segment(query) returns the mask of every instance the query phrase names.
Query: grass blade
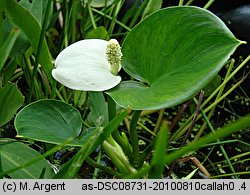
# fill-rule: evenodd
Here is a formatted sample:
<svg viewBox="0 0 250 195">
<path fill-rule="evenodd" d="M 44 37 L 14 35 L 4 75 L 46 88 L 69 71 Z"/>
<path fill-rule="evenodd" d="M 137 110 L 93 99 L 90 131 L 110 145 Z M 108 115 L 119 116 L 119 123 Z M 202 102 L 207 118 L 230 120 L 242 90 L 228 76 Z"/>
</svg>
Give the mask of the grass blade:
<svg viewBox="0 0 250 195">
<path fill-rule="evenodd" d="M 231 123 L 223 128 L 218 130 L 214 133 L 208 135 L 198 140 L 193 142 L 179 150 L 171 153 L 170 154 L 165 156 L 164 162 L 169 165 L 170 164 L 175 160 L 178 158 L 191 151 L 196 151 L 200 148 L 204 146 L 204 145 L 214 141 L 217 141 L 218 139 L 222 139 L 230 135 L 243 129 L 249 128 L 250 126 L 250 114 L 248 114 L 248 115 L 244 117 L 239 119 L 233 123 Z"/>
<path fill-rule="evenodd" d="M 12 31 L 10 33 L 6 40 L 0 49 L 0 57 L 1 55 L 0 62 L 0 73 L 2 68 L 3 68 L 4 64 L 8 57 L 15 42 L 20 32 L 20 30 L 18 28 L 14 27 Z"/>
</svg>

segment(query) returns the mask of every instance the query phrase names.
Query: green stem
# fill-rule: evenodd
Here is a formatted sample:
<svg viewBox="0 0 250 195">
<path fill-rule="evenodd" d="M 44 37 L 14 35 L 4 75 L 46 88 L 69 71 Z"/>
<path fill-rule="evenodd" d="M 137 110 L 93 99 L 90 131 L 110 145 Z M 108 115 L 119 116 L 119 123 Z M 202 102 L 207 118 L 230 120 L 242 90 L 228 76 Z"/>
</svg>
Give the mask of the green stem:
<svg viewBox="0 0 250 195">
<path fill-rule="evenodd" d="M 108 140 L 104 142 L 103 147 L 104 149 L 108 154 L 112 161 L 123 174 L 127 174 L 133 172 L 134 168 L 132 167 L 127 159 L 126 154 L 130 160 L 132 158 L 132 154 L 131 147 L 127 141 L 120 134 L 117 128 L 112 134 Z M 108 108 L 109 121 L 111 121 L 116 115 L 116 104 L 113 99 L 109 96 L 107 96 Z M 123 149 L 120 148 L 122 147 Z"/>
<path fill-rule="evenodd" d="M 129 179 L 133 179 L 144 178 L 145 176 L 146 175 L 147 175 L 150 170 L 151 167 L 147 164 L 145 164 L 142 168 L 135 173 L 132 173 L 124 177 L 124 178 Z"/>
<path fill-rule="evenodd" d="M 139 146 L 138 142 L 137 127 L 137 123 L 139 119 L 141 112 L 142 111 L 134 111 L 130 124 L 130 132 L 131 142 L 133 153 L 133 161 L 136 166 L 138 166 L 139 162 Z"/>
<path fill-rule="evenodd" d="M 138 124 L 142 129 L 146 131 L 150 134 L 155 137 L 156 135 L 156 133 L 155 133 L 149 129 L 149 128 L 142 124 L 143 123 L 138 122 Z"/>
<path fill-rule="evenodd" d="M 250 127 L 250 114 L 249 114 L 245 116 L 228 125 L 227 125 L 221 129 L 216 130 L 216 132 L 201 138 L 197 141 L 194 141 L 189 144 L 186 146 L 180 149 L 170 153 L 164 157 L 163 158 L 162 160 L 168 165 L 178 158 L 191 151 L 196 151 L 200 148 L 205 146 L 207 144 L 217 140 L 218 139 L 222 139 L 239 131 Z"/>
<path fill-rule="evenodd" d="M 134 15 L 129 25 L 129 28 L 133 28 L 137 22 L 139 18 L 139 17 L 143 15 L 143 10 L 144 12 L 146 5 L 147 7 L 148 0 L 144 0 L 140 6 L 137 11 Z"/>
<path fill-rule="evenodd" d="M 205 145 L 205 147 L 206 147 L 222 144 L 231 144 L 235 142 L 241 143 L 242 144 L 247 146 L 245 147 L 250 147 L 250 144 L 246 142 L 239 140 L 235 139 L 237 140 L 228 140 L 219 142 L 215 142 L 208 144 Z"/>
<path fill-rule="evenodd" d="M 250 173 L 250 171 L 245 171 L 247 172 L 241 172 L 226 174 L 213 176 L 209 177 L 212 179 L 221 178 L 222 177 L 226 177 L 238 175 L 249 175 Z"/>
<path fill-rule="evenodd" d="M 182 6 L 184 2 L 184 0 L 179 0 L 179 6 Z"/>
<path fill-rule="evenodd" d="M 113 15 L 109 30 L 110 31 L 108 31 L 110 35 L 112 35 L 116 22 L 120 8 L 121 8 L 121 4 L 122 2 L 121 1 L 117 1 L 116 5 L 115 6 Z"/>
<path fill-rule="evenodd" d="M 250 155 L 250 151 L 244 153 L 231 157 L 230 160 L 241 158 L 245 156 L 246 156 Z"/>
<path fill-rule="evenodd" d="M 114 175 L 120 178 L 122 177 L 122 174 L 118 173 L 120 172 L 115 171 L 112 169 L 108 167 L 102 165 L 98 163 L 97 163 L 89 157 L 88 158 L 87 156 L 86 161 L 90 166 L 95 167 L 100 169 L 108 174 Z"/>
<path fill-rule="evenodd" d="M 219 91 L 220 89 L 224 87 L 229 80 L 231 80 L 232 77 L 250 60 L 250 54 L 228 77 L 228 78 L 224 80 L 220 86 L 207 98 L 201 106 L 201 108 L 204 108 L 210 101 Z M 193 117 L 193 115 L 191 115 L 183 125 L 177 131 L 171 138 L 170 141 L 172 140 L 176 140 L 182 135 L 183 135 L 188 128 Z M 207 111 L 212 108 L 211 107 L 212 105 L 212 107 L 216 105 L 224 98 L 235 89 L 242 81 L 240 81 L 229 90 L 228 91 L 230 93 L 225 94 L 222 96 L 223 98 L 219 98 L 219 100 L 215 101 L 214 104 L 209 106 L 209 109 L 207 108 L 204 110 L 205 114 L 207 109 Z M 197 120 L 201 117 L 199 116 L 198 116 Z"/>
<path fill-rule="evenodd" d="M 98 153 L 97 158 L 97 164 L 99 164 L 101 159 L 102 154 L 102 150 L 101 149 Z M 97 179 L 99 168 L 95 168 L 93 175 L 93 179 Z M 89 158 L 88 156 L 87 158 Z"/>
<path fill-rule="evenodd" d="M 186 6 L 190 5 L 193 1 L 194 0 L 189 0 L 186 4 Z"/>
<path fill-rule="evenodd" d="M 90 2 L 88 1 L 87 5 L 89 13 L 90 18 L 94 29 L 98 28 L 97 27 L 97 25 L 96 25 L 92 10 L 91 5 L 90 7 Z"/>
<path fill-rule="evenodd" d="M 112 137 L 111 137 L 104 141 L 103 143 L 103 147 L 106 152 L 111 160 L 118 169 L 123 175 L 126 175 L 132 173 L 137 171 L 130 165 L 130 164 L 127 158 L 122 149 Z"/>
<path fill-rule="evenodd" d="M 208 9 L 212 4 L 215 0 L 209 0 L 205 6 L 204 5 L 204 9 Z"/>
<path fill-rule="evenodd" d="M 204 123 L 201 128 L 199 132 L 197 134 L 195 138 L 195 140 L 198 140 L 201 135 L 206 127 L 207 123 Z M 228 76 L 229 76 L 234 65 L 234 62 L 236 61 L 232 60 L 231 61 L 231 62 L 229 66 L 228 70 L 226 74 L 225 78 L 226 80 Z M 223 93 L 225 86 L 226 85 L 222 86 L 216 97 L 215 101 L 216 101 L 220 98 Z M 210 111 L 207 117 L 209 119 L 210 119 L 214 112 L 215 108 L 214 106 Z"/>
<path fill-rule="evenodd" d="M 161 109 L 159 112 L 159 114 L 155 127 L 153 132 L 156 133 L 157 133 L 157 132 L 161 125 L 164 113 L 165 109 Z"/>
<path fill-rule="evenodd" d="M 74 42 L 76 41 L 76 33 L 75 29 L 76 21 L 77 14 L 76 11 L 77 5 L 77 1 L 75 0 L 73 0 L 72 4 L 72 8 L 71 21 L 71 41 Z"/>
<path fill-rule="evenodd" d="M 118 130 L 117 128 L 112 134 L 113 137 L 116 141 L 123 149 L 125 153 L 131 161 L 132 158 L 132 154 L 131 147 L 125 139 L 124 141 L 124 139 L 120 134 Z M 116 104 L 113 99 L 109 96 L 107 96 L 108 105 L 108 109 L 109 121 L 111 121 L 116 115 Z"/>
<path fill-rule="evenodd" d="M 224 145 L 221 145 L 219 146 L 228 164 L 230 168 L 233 173 L 236 173 L 234 168 L 223 146 Z M 206 115 L 202 109 L 200 111 L 202 115 L 204 118 L 204 119 L 208 125 L 208 126 L 212 132 L 213 133 L 215 133 L 215 131 L 212 125 Z M 197 104 L 198 103 L 196 99 L 197 98 L 194 98 L 194 102 Z M 219 138 L 218 140 L 217 138 L 217 142 L 220 142 Z"/>
<path fill-rule="evenodd" d="M 68 46 L 68 32 L 67 34 L 69 26 L 68 23 L 69 25 L 69 13 L 68 4 L 67 0 L 63 0 L 63 8 L 65 9 L 64 11 L 63 24 L 63 28 L 64 36 L 62 44 L 63 43 L 61 46 L 62 46 L 60 50 L 64 49 L 63 48 Z"/>
<path fill-rule="evenodd" d="M 204 113 L 206 113 L 212 109 L 214 107 L 221 101 L 225 98 L 239 86 L 243 81 L 244 80 L 241 80 L 237 83 L 231 88 L 222 96 L 217 100 L 212 103 L 212 104 L 205 109 L 204 108 Z M 172 136 L 171 140 L 172 140 L 176 141 L 178 138 L 184 134 L 190 125 L 191 123 L 191 119 L 188 119 L 183 126 L 184 127 L 180 130 L 182 131 L 177 131 L 175 135 Z M 197 122 L 201 117 L 202 116 L 200 113 L 197 118 Z M 193 115 L 190 116 L 193 117 Z M 201 108 L 203 107 L 202 105 Z"/>
<path fill-rule="evenodd" d="M 45 15 L 43 19 L 42 27 L 40 36 L 37 50 L 36 57 L 34 64 L 33 74 L 32 77 L 30 90 L 28 96 L 28 102 L 31 102 L 31 98 L 34 90 L 34 81 L 37 74 L 38 66 L 40 58 L 41 51 L 42 45 L 44 41 L 46 31 L 48 22 L 48 18 L 51 6 L 51 0 L 48 0 L 47 3 Z"/>
<path fill-rule="evenodd" d="M 102 12 L 96 9 L 92 8 L 92 11 L 99 14 L 100 15 L 107 18 L 111 20 L 114 19 L 110 16 L 109 16 Z M 128 31 L 131 31 L 131 28 L 127 27 L 126 25 L 121 22 L 117 20 L 115 20 L 115 22 Z"/>
</svg>

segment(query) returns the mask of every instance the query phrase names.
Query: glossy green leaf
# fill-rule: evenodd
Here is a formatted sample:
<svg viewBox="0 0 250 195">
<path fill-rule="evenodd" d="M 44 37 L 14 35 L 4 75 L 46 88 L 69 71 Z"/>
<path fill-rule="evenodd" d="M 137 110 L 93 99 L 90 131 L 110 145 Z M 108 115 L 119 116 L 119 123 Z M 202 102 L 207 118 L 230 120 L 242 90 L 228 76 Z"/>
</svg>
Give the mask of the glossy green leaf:
<svg viewBox="0 0 250 195">
<path fill-rule="evenodd" d="M 0 126 L 4 125 L 12 119 L 19 108 L 23 105 L 24 101 L 24 97 L 21 93 L 17 88 L 16 84 L 13 84 L 9 82 L 4 87 L 0 87 Z"/>
<path fill-rule="evenodd" d="M 3 0 L 3 4 L 8 17 L 15 25 L 19 27 L 29 40 L 34 51 L 35 53 L 37 50 L 41 31 L 41 27 L 39 24 L 37 19 L 26 9 L 20 5 L 14 0 Z M 45 39 L 42 46 L 41 53 L 40 62 L 46 74 L 51 82 L 53 82 L 53 79 L 51 75 L 51 72 L 53 68 L 52 59 Z"/>
<path fill-rule="evenodd" d="M 22 166 L 30 161 L 41 157 L 41 154 L 22 143 L 18 142 L 4 140 L 0 140 L 0 149 L 1 167 L 3 172 L 10 170 L 19 166 Z M 43 170 L 45 170 L 44 177 L 42 178 L 52 178 L 54 174 L 52 167 L 46 159 L 43 159 L 33 164 L 26 167 L 21 168 L 15 171 L 8 174 L 12 179 L 36 179 L 40 178 L 40 176 Z"/>
<path fill-rule="evenodd" d="M 137 110 L 145 110 L 169 107 L 179 104 L 193 96 L 208 84 L 216 75 L 235 50 L 242 42 L 236 39 L 223 22 L 216 16 L 210 12 L 204 9 L 195 7 L 181 6 L 183 7 L 170 7 L 156 12 L 151 15 L 138 24 L 128 35 L 124 41 L 122 48 L 123 57 L 122 60 L 122 66 L 129 75 L 140 81 L 128 81 L 124 82 L 107 92 L 121 107 L 128 107 Z"/>
<path fill-rule="evenodd" d="M 17 115 L 14 122 L 17 132 L 17 136 L 45 142 L 57 144 L 61 144 L 66 140 L 70 138 L 75 138 L 71 143 L 73 145 L 81 145 L 81 140 L 78 139 L 82 126 L 82 121 L 80 113 L 73 107 L 67 104 L 60 101 L 54 100 L 41 100 L 30 104 L 22 109 Z"/>
<path fill-rule="evenodd" d="M 80 113 L 73 107 L 63 102 L 55 100 L 40 100 L 30 104 L 22 109 L 16 116 L 14 123 L 15 127 L 17 131 L 17 137 L 21 137 L 44 142 L 56 144 L 60 144 L 64 143 L 66 139 L 73 138 L 73 141 L 68 145 L 75 146 L 81 146 L 87 143 L 90 138 L 91 140 L 93 136 L 96 137 L 101 133 L 99 128 L 90 128 L 86 130 L 82 131 L 82 119 Z M 105 134 L 106 133 L 115 128 L 112 126 L 109 126 L 110 130 L 106 130 Z M 119 122 L 122 119 L 118 118 Z"/>
</svg>

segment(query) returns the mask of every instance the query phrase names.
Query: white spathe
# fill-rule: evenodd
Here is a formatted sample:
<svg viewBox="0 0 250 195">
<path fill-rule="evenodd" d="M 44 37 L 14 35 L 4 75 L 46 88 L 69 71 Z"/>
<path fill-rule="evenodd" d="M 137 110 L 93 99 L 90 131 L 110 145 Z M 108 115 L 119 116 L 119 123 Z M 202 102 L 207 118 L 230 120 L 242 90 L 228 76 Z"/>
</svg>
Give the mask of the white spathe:
<svg viewBox="0 0 250 195">
<path fill-rule="evenodd" d="M 108 41 L 97 39 L 88 39 L 76 42 L 63 50 L 57 57 L 55 61 L 55 69 L 52 70 L 52 76 L 59 82 L 65 86 L 69 88 L 77 90 L 90 91 L 104 91 L 112 88 L 119 84 L 122 77 L 113 75 L 110 70 L 111 68 L 106 58 L 106 50 Z"/>
</svg>

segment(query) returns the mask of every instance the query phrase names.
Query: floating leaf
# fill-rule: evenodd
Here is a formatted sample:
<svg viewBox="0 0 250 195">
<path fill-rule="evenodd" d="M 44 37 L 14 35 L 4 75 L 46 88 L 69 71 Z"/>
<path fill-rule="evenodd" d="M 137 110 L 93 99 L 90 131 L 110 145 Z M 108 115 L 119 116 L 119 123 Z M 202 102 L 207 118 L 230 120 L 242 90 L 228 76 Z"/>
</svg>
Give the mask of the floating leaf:
<svg viewBox="0 0 250 195">
<path fill-rule="evenodd" d="M 115 101 L 118 104 L 123 107 L 127 107 L 138 110 L 161 109 L 159 108 L 170 107 L 182 103 L 194 95 L 207 85 L 216 75 L 238 46 L 243 43 L 235 38 L 223 22 L 216 16 L 210 12 L 204 9 L 195 7 L 181 6 L 183 7 L 170 7 L 156 12 L 151 15 L 138 24 L 128 35 L 124 41 L 122 48 L 123 57 L 122 60 L 122 66 L 128 74 L 141 82 L 127 81 L 121 83 L 116 87 L 107 92 Z"/>
</svg>

